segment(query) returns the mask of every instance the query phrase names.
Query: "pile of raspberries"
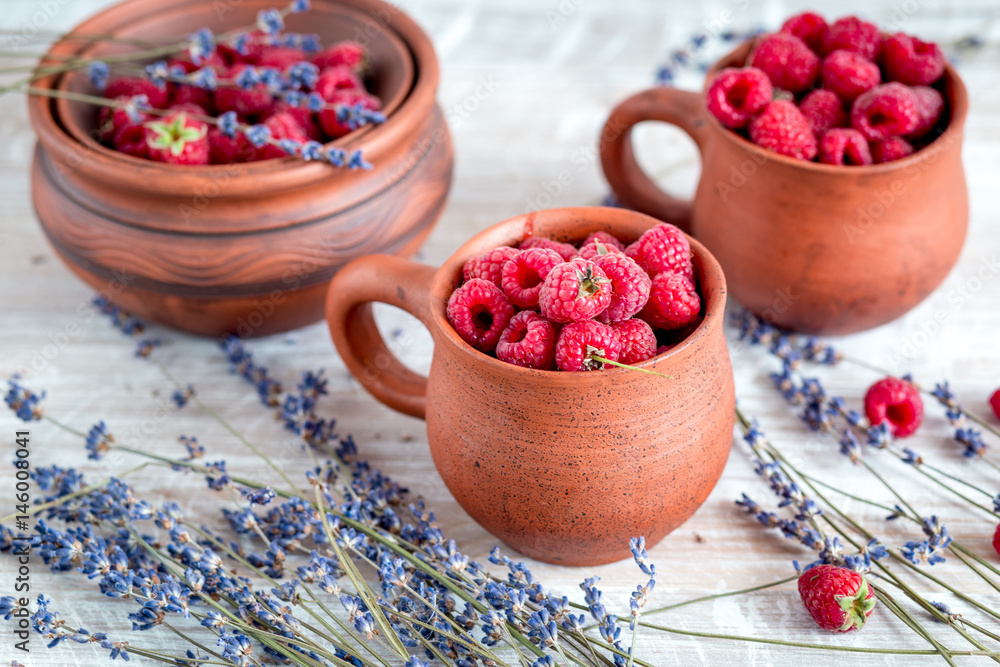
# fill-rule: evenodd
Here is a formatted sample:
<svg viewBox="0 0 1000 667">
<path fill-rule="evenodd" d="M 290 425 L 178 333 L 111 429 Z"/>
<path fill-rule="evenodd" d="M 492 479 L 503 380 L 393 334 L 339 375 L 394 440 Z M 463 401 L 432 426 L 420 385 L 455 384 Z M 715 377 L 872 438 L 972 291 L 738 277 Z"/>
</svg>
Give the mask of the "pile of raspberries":
<svg viewBox="0 0 1000 667">
<path fill-rule="evenodd" d="M 541 370 L 585 371 L 602 369 L 607 361 L 633 365 L 665 351 L 674 345 L 658 343 L 657 332 L 663 342 L 681 340 L 700 322 L 701 300 L 695 281 L 690 244 L 682 232 L 671 224 L 658 224 L 628 246 L 603 230 L 591 234 L 578 246 L 541 237 L 528 237 L 518 247 L 500 246 L 467 261 L 462 270 L 463 283 L 450 295 L 446 310 L 449 322 L 466 343 L 509 364 Z"/>
<path fill-rule="evenodd" d="M 711 80 L 706 91 L 707 109 L 725 126 L 745 136 L 759 146 L 793 158 L 835 165 L 859 166 L 888 162 L 906 157 L 940 135 L 945 102 L 941 92 L 933 86 L 940 81 L 946 64 L 939 46 L 900 32 L 885 35 L 874 25 L 851 15 L 829 24 L 818 14 L 807 12 L 789 18 L 778 32 L 758 37 L 745 67 L 721 69 Z"/>
<path fill-rule="evenodd" d="M 229 164 L 285 157 L 287 153 L 275 144 L 285 139 L 303 143 L 310 141 L 327 142 L 345 135 L 354 129 L 338 117 L 335 106 L 358 107 L 378 111 L 382 106 L 381 100 L 366 90 L 364 74 L 369 58 L 364 46 L 347 40 L 311 56 L 301 49 L 250 42 L 245 54 L 222 45 L 197 66 L 190 59 L 176 58 L 167 62 L 170 68 L 180 67 L 188 74 L 206 66 L 214 70 L 220 82 L 214 91 L 186 84 L 168 83 L 159 84 L 142 77 L 119 77 L 111 79 L 104 90 L 105 97 L 119 101 L 119 106 L 103 108 L 99 119 L 100 140 L 107 145 L 123 153 L 160 162 L 185 165 Z M 234 83 L 248 67 L 273 69 L 286 75 L 293 66 L 309 62 L 319 67 L 319 77 L 304 93 L 317 92 L 327 103 L 323 110 L 315 112 L 304 106 L 294 106 L 274 95 L 263 81 L 247 90 Z M 242 132 L 224 132 L 218 125 L 198 120 L 197 116 L 217 118 L 227 112 L 234 112 L 240 123 L 250 125 L 260 123 L 268 128 L 273 141 L 257 148 Z M 153 109 L 166 110 L 167 114 L 148 114 L 128 109 L 130 101 L 143 94 Z"/>
</svg>

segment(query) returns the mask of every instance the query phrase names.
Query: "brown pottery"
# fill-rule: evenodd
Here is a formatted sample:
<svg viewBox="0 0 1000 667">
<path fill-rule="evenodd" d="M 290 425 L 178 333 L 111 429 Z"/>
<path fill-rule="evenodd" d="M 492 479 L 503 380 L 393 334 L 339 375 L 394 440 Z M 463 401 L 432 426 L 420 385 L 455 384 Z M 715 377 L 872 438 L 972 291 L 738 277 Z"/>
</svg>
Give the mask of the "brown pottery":
<svg viewBox="0 0 1000 667">
<path fill-rule="evenodd" d="M 525 369 L 505 363 L 467 346 L 449 324 L 444 310 L 449 296 L 461 279 L 461 268 L 468 259 L 498 245 L 515 245 L 531 234 L 573 242 L 601 229 L 630 242 L 658 221 L 636 212 L 607 208 L 570 208 L 537 211 L 497 224 L 472 238 L 438 269 L 394 257 L 376 255 L 351 262 L 332 281 L 327 302 L 327 318 L 333 340 L 350 371 L 379 400 L 400 412 L 426 419 L 429 444 L 437 470 L 458 502 L 479 524 L 512 547 L 535 559 L 567 565 L 596 565 L 628 557 L 630 536 L 643 536 L 654 544 L 691 516 L 709 494 L 722 472 L 732 443 L 734 415 L 733 378 L 723 328 L 726 282 L 718 263 L 699 242 L 692 240 L 695 273 L 703 299 L 703 321 L 681 344 L 639 366 L 672 376 L 672 380 L 637 371 L 615 368 L 579 373 Z M 434 354 L 428 378 L 408 370 L 388 350 L 373 321 L 371 302 L 389 303 L 417 316 L 433 336 Z"/>
<path fill-rule="evenodd" d="M 915 307 L 941 283 L 958 259 L 968 224 L 968 198 L 961 156 L 963 128 L 968 108 L 967 91 L 952 65 L 948 65 L 940 86 L 950 115 L 945 132 L 929 145 L 903 160 L 865 167 L 841 167 L 797 160 L 764 150 L 721 125 L 705 108 L 704 94 L 668 88 L 651 89 L 632 96 L 614 109 L 604 129 L 601 154 L 604 173 L 617 197 L 628 207 L 674 223 L 693 233 L 719 260 L 735 299 L 774 324 L 802 332 L 846 335 L 891 321 Z M 642 171 L 633 154 L 631 127 L 649 119 L 675 124 L 690 135 L 701 153 L 702 173 L 693 201 L 682 201 L 665 193 Z M 749 42 L 718 62 L 708 76 L 720 68 L 743 65 L 751 47 Z"/>
<path fill-rule="evenodd" d="M 299 327 L 321 319 L 327 284 L 339 268 L 354 258 L 375 252 L 411 256 L 428 236 L 442 209 L 451 183 L 453 157 L 450 135 L 435 97 L 440 74 L 430 39 L 404 12 L 380 0 L 314 0 L 310 12 L 288 17 L 288 31 L 318 34 L 324 45 L 353 38 L 371 51 L 373 90 L 384 101 L 387 123 L 358 130 L 330 144 L 351 151 L 360 149 L 374 169 L 353 171 L 288 158 L 243 164 L 191 167 L 157 163 L 116 152 L 93 140 L 98 108 L 84 103 L 31 96 L 28 109 L 39 140 L 32 171 L 32 197 L 43 230 L 61 259 L 84 281 L 133 313 L 189 332 L 214 336 L 230 331 L 243 336 L 269 334 Z M 127 47 L 77 38 L 72 34 L 105 34 L 173 43 L 203 26 L 217 33 L 254 24 L 257 11 L 274 6 L 273 0 L 129 0 L 92 17 L 52 48 L 52 54 L 107 58 Z M 47 78 L 36 84 L 45 88 L 94 94 L 83 72 Z"/>
</svg>

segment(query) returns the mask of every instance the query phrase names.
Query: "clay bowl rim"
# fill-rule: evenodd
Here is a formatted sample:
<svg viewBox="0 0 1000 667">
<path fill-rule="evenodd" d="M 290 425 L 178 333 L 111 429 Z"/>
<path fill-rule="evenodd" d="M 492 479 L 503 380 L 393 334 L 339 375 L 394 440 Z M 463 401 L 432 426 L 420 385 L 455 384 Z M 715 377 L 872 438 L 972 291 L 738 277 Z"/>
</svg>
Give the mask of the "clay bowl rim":
<svg viewBox="0 0 1000 667">
<path fill-rule="evenodd" d="M 968 93 L 965 84 L 952 64 L 946 60 L 944 73 L 938 82 L 943 82 L 946 93 L 951 88 L 951 97 L 945 96 L 946 103 L 950 106 L 951 117 L 945 130 L 929 144 L 905 158 L 885 163 L 862 166 L 847 166 L 831 165 L 788 157 L 758 146 L 725 126 L 706 109 L 704 99 L 712 76 L 724 67 L 738 67 L 745 61 L 758 37 L 751 37 L 714 63 L 708 71 L 699 97 L 703 114 L 710 126 L 718 133 L 725 135 L 728 141 L 744 151 L 777 163 L 824 175 L 843 174 L 879 174 L 893 171 L 917 164 L 931 154 L 935 154 L 961 140 L 963 130 L 969 107 Z"/>
<path fill-rule="evenodd" d="M 64 98 L 55 98 L 56 115 L 64 129 L 71 137 L 89 148 L 114 157 L 120 157 L 134 163 L 146 164 L 150 161 L 116 151 L 95 140 L 90 133 L 74 122 L 68 106 L 81 103 Z M 415 58 L 402 37 L 392 30 L 383 30 L 388 40 L 402 56 L 405 66 L 403 84 L 382 110 L 388 120 L 405 101 L 413 90 L 417 77 Z M 340 138 L 323 143 L 324 148 L 336 147 L 341 148 L 348 146 L 377 128 L 367 126 Z M 168 169 L 189 170 L 193 168 L 208 172 L 228 170 L 233 165 L 200 165 L 186 166 L 155 163 Z M 58 91 L 66 91 L 72 79 L 82 76 L 82 70 L 60 74 L 54 86 Z M 363 15 L 360 10 L 340 2 L 328 2 L 323 5 L 345 14 Z M 93 57 L 102 44 L 85 42 L 75 53 L 84 57 Z M 258 162 L 300 161 L 290 155 Z M 71 36 L 87 24 L 89 19 L 70 32 L 62 41 L 71 41 Z M 202 0 L 187 0 L 187 5 L 197 4 Z M 176 6 L 170 5 L 169 10 L 176 10 Z"/>
<path fill-rule="evenodd" d="M 598 372 L 567 373 L 563 371 L 532 369 L 509 364 L 475 349 L 462 339 L 447 320 L 446 304 L 466 261 L 472 257 L 498 245 L 511 245 L 526 238 L 523 233 L 526 227 L 534 230 L 539 223 L 558 225 L 560 219 L 573 218 L 578 226 L 590 224 L 602 229 L 622 223 L 648 222 L 644 230 L 663 223 L 659 219 L 631 210 L 611 207 L 586 206 L 546 209 L 519 215 L 495 224 L 471 237 L 436 270 L 430 286 L 430 316 L 448 344 L 470 359 L 470 363 L 486 364 L 487 368 L 521 377 L 560 382 L 571 379 L 573 383 L 587 382 L 598 383 L 610 372 L 616 377 L 636 371 L 618 367 L 605 368 Z M 693 252 L 697 277 L 700 266 L 701 278 L 699 282 L 704 315 L 699 325 L 670 350 L 633 365 L 639 368 L 650 368 L 670 359 L 689 356 L 724 316 L 728 290 L 725 276 L 719 263 L 703 244 L 685 233 Z"/>
<path fill-rule="evenodd" d="M 75 169 L 98 183 L 115 180 L 135 193 L 147 193 L 159 196 L 191 196 L 190 177 L 207 182 L 224 176 L 230 179 L 224 197 L 235 197 L 288 190 L 341 176 L 356 175 L 355 172 L 331 172 L 329 165 L 283 158 L 231 165 L 210 165 L 194 168 L 163 164 L 124 155 L 94 142 L 90 145 L 81 143 L 64 128 L 51 98 L 31 94 L 28 98 L 29 116 L 40 143 L 59 161 L 71 160 L 80 164 Z M 370 159 L 409 143 L 402 140 L 411 134 L 412 128 L 421 126 L 435 104 L 440 75 L 439 63 L 429 36 L 406 12 L 380 0 L 332 0 L 330 4 L 343 5 L 353 10 L 383 10 L 390 13 L 393 21 L 383 26 L 383 30 L 390 31 L 406 49 L 414 70 L 414 76 L 408 93 L 383 125 L 363 129 L 337 140 L 339 147 L 362 148 Z M 93 15 L 74 27 L 70 34 L 83 30 L 109 13 L 129 4 L 142 4 L 150 0 L 127 0 Z M 55 74 L 35 82 L 37 87 L 57 89 L 63 75 Z M 49 48 L 49 52 L 61 52 L 58 47 L 68 45 L 68 40 L 62 39 Z M 153 184 L 156 175 L 163 176 Z M 79 159 L 82 150 L 86 159 Z"/>
</svg>

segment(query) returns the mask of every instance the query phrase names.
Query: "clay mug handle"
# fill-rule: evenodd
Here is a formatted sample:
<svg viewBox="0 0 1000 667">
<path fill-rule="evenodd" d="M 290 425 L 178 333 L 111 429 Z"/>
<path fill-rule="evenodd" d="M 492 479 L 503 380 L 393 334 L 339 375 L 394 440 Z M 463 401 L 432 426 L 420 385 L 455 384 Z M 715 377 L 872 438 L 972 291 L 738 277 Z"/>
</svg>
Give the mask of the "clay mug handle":
<svg viewBox="0 0 1000 667">
<path fill-rule="evenodd" d="M 375 398 L 394 410 L 423 419 L 426 411 L 427 378 L 406 368 L 387 347 L 377 328 L 372 311 L 372 302 L 386 303 L 402 309 L 419 319 L 427 327 L 430 322 L 430 285 L 436 269 L 430 266 L 392 256 L 375 254 L 354 260 L 338 271 L 328 290 L 326 305 L 326 318 L 335 346 L 349 370 Z"/>
<path fill-rule="evenodd" d="M 687 133 L 695 142 L 703 157 L 707 140 L 708 118 L 702 99 L 703 94 L 664 87 L 659 87 L 640 92 L 621 102 L 611 113 L 602 131 L 600 152 L 603 171 L 614 193 L 621 203 L 630 208 L 676 225 L 690 234 L 692 203 L 672 196 L 660 189 L 641 168 L 635 158 L 631 136 L 634 125 L 643 121 L 654 120 L 676 125 Z"/>
</svg>

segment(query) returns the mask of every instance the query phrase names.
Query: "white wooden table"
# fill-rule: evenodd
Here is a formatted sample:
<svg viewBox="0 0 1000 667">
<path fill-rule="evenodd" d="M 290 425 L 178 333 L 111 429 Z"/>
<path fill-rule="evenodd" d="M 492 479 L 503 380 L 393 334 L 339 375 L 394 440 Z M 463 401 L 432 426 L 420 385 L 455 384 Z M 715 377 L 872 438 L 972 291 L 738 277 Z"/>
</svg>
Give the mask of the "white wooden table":
<svg viewBox="0 0 1000 667">
<path fill-rule="evenodd" d="M 727 28 L 773 27 L 805 4 L 775 0 L 715 0 L 705 3 L 653 0 L 404 0 L 401 5 L 423 24 L 435 40 L 442 62 L 441 104 L 451 113 L 457 160 L 451 203 L 419 258 L 436 266 L 473 233 L 535 205 L 563 170 L 570 174 L 549 206 L 596 204 L 606 191 L 593 148 L 604 119 L 617 100 L 650 84 L 658 63 L 708 21 L 723 21 Z M 170 389 L 153 365 L 132 358 L 132 345 L 102 319 L 83 316 L 92 293 L 56 260 L 35 221 L 29 197 L 28 167 L 34 143 L 22 98 L 8 95 L 0 99 L 0 372 L 5 379 L 54 342 L 58 350 L 29 376 L 30 387 L 48 390 L 48 413 L 83 430 L 103 418 L 115 434 L 134 433 L 143 447 L 179 452 L 178 434 L 194 435 L 229 466 L 266 474 L 220 426 L 191 408 L 161 416 Z M 828 13 L 858 12 L 883 24 L 943 41 L 978 31 L 994 41 L 959 65 L 971 95 L 965 150 L 972 214 L 969 239 L 959 264 L 942 287 L 917 309 L 893 324 L 834 342 L 844 350 L 885 367 L 895 358 L 927 384 L 948 377 L 964 403 L 985 415 L 985 397 L 1000 384 L 1000 279 L 975 277 L 1000 254 L 1000 91 L 998 31 L 983 24 L 1000 12 L 995 0 L 928 1 L 846 0 L 820 8 Z M 340 431 L 353 434 L 364 458 L 423 498 L 464 552 L 482 561 L 496 541 L 459 509 L 433 468 L 422 423 L 384 409 L 348 377 L 321 323 L 295 332 L 249 343 L 250 350 L 280 378 L 292 382 L 302 370 L 324 367 L 331 382 L 323 413 L 338 416 Z M 741 514 L 732 502 L 744 491 L 770 504 L 769 490 L 753 475 L 746 448 L 737 440 L 727 468 L 712 496 L 691 520 L 650 551 L 660 573 L 653 606 L 766 583 L 792 574 L 791 559 L 810 560 L 810 554 Z M 865 646 L 927 648 L 883 608 L 861 634 L 837 638 L 818 630 L 803 612 L 792 584 L 758 593 L 722 599 L 649 619 L 691 630 Z M 731 339 L 739 400 L 783 449 L 825 478 L 887 501 L 837 450 L 835 442 L 810 435 L 769 385 L 773 359 Z M 201 398 L 271 451 L 282 451 L 290 438 L 227 368 L 215 342 L 157 330 L 165 345 L 159 354 L 179 378 L 196 384 Z M 832 664 L 853 656 L 641 631 L 638 656 L 654 664 Z M 36 561 L 33 593 L 45 591 L 72 624 L 128 637 L 125 605 L 104 599 L 78 575 L 51 575 Z M 660 126 L 639 129 L 639 154 L 650 170 L 669 172 L 663 183 L 681 192 L 691 192 L 698 173 L 693 144 L 677 131 Z M 920 509 L 943 517 L 951 533 L 982 554 L 989 554 L 992 525 L 891 465 L 881 464 Z M 629 592 L 642 578 L 631 561 L 597 568 L 570 569 L 533 563 L 536 578 L 580 601 L 579 583 L 585 576 L 601 575 L 608 605 L 625 614 Z M 47 30 L 66 29 L 112 0 L 3 0 L 0 29 L 20 29 L 34 21 Z M 949 469 L 1000 492 L 997 475 L 960 457 L 940 408 L 928 404 L 926 425 L 911 444 Z M 43 425 L 33 425 L 34 464 L 78 465 L 92 481 L 135 464 L 130 461 L 87 462 L 78 439 Z M 170 496 L 211 526 L 220 518 L 205 511 L 203 481 L 145 472 L 130 479 L 150 500 Z M 15 657 L 29 666 L 101 664 L 107 654 L 71 644 L 48 652 L 35 636 L 30 656 L 15 656 L 7 624 L 0 624 L 0 659 Z M 394 348 L 413 367 L 426 371 L 431 353 L 429 336 L 406 316 L 386 308 L 380 315 L 386 330 L 402 329 Z M 820 372 L 830 388 L 857 405 L 875 374 L 843 368 Z M 912 538 L 914 530 L 887 524 L 859 503 L 845 502 L 893 544 Z M 951 561 L 936 568 L 994 607 L 1000 599 Z M 6 410 L 0 412 L 3 457 L 9 460 L 16 422 Z M 0 466 L 0 515 L 10 512 L 12 473 Z M 10 561 L 0 557 L 0 594 L 10 593 Z M 919 590 L 969 614 L 968 607 L 926 585 Z M 869 656 L 874 663 L 911 664 L 938 659 Z M 937 311 L 946 311 L 947 325 L 927 335 L 922 333 Z M 284 463 L 293 472 L 306 469 L 307 457 L 294 454 Z M 170 646 L 167 633 L 149 633 L 142 642 Z M 962 646 L 955 634 L 935 626 L 952 647 Z M 59 334 L 72 324 L 80 330 L 60 345 Z M 681 82 L 697 87 L 697 72 Z M 964 665 L 984 658 L 958 658 Z M 954 298 L 965 287 L 969 298 Z"/>
</svg>

